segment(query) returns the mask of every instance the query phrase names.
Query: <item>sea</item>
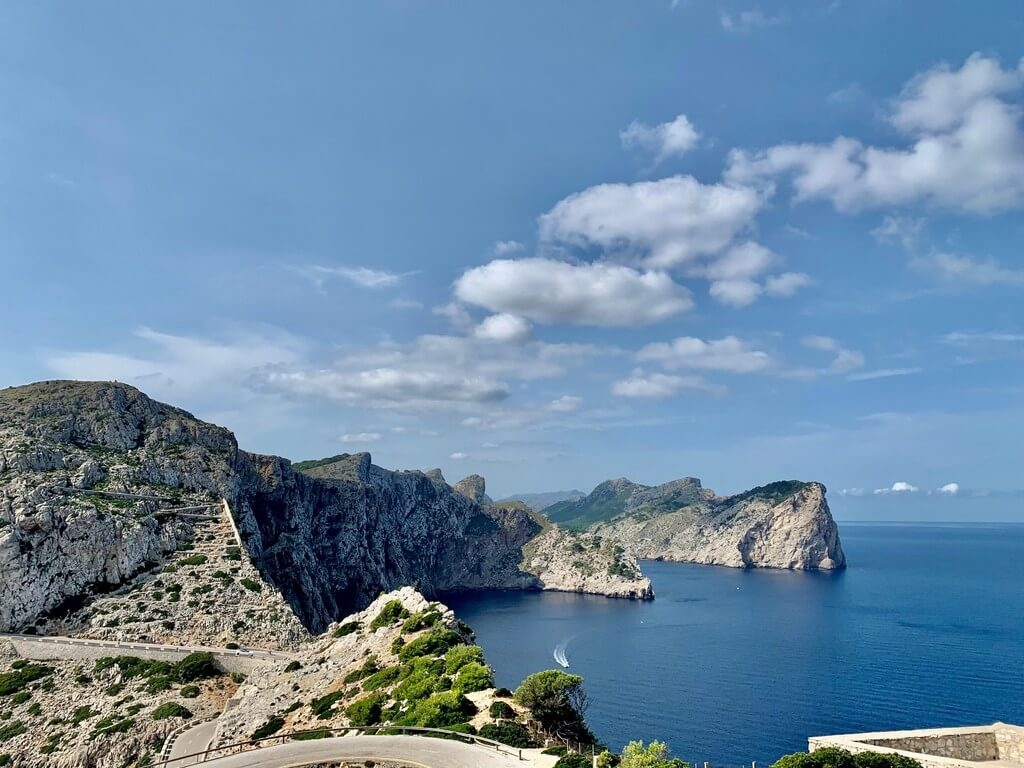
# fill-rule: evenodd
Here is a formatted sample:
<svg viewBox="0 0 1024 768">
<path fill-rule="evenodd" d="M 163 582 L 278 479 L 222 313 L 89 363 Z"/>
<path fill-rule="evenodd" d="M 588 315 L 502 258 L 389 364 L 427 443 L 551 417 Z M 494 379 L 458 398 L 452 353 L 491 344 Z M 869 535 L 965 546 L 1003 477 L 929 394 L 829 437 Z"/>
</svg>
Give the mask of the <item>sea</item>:
<svg viewBox="0 0 1024 768">
<path fill-rule="evenodd" d="M 806 749 L 809 735 L 1006 722 L 1024 724 L 1024 524 L 839 524 L 849 569 L 835 574 L 642 562 L 656 592 L 655 601 L 641 602 L 555 592 L 477 592 L 445 596 L 445 602 L 472 626 L 500 685 L 514 688 L 527 674 L 568 662 L 568 672 L 583 676 L 590 703 L 585 716 L 598 738 L 616 751 L 631 739 L 667 741 L 674 755 L 698 766 L 767 766 L 783 754 Z"/>
</svg>

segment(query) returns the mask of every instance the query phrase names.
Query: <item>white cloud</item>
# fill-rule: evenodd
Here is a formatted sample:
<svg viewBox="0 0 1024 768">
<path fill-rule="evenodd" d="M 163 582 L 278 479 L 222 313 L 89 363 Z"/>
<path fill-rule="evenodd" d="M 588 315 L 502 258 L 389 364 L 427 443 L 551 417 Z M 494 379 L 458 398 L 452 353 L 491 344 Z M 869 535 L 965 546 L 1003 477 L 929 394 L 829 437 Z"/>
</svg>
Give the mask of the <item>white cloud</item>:
<svg viewBox="0 0 1024 768">
<path fill-rule="evenodd" d="M 812 285 L 814 281 L 808 274 L 796 272 L 788 272 L 766 278 L 764 286 L 764 291 L 768 296 L 783 298 L 792 296 L 802 288 Z"/>
<path fill-rule="evenodd" d="M 881 495 L 889 494 L 916 493 L 919 489 L 918 487 L 904 481 L 898 481 L 893 483 L 891 487 L 885 488 L 875 489 L 873 493 Z"/>
<path fill-rule="evenodd" d="M 461 451 L 457 451 L 450 454 L 449 458 L 453 460 L 463 460 L 468 458 L 470 454 Z"/>
<path fill-rule="evenodd" d="M 847 379 L 851 381 L 864 381 L 909 375 L 919 373 L 922 369 L 918 367 L 909 367 L 905 368 L 896 368 L 880 369 L 847 375 Z"/>
<path fill-rule="evenodd" d="M 688 291 L 663 272 L 644 272 L 625 266 L 606 264 L 572 264 L 550 259 L 534 257 L 516 260 L 495 260 L 466 272 L 455 282 L 455 293 L 462 301 L 484 307 L 494 312 L 511 314 L 538 322 L 601 326 L 630 326 L 656 323 L 693 307 Z"/>
<path fill-rule="evenodd" d="M 260 336 L 250 332 L 232 333 L 222 340 L 168 334 L 141 326 L 132 334 L 148 346 L 147 352 L 140 354 L 101 351 L 53 352 L 46 355 L 46 364 L 61 377 L 86 380 L 116 380 L 142 387 L 150 395 L 172 399 L 186 393 L 201 393 L 223 387 L 230 389 L 241 385 L 254 371 L 269 366 L 294 364 L 302 359 L 307 351 L 305 341 L 275 329 L 265 328 Z"/>
<path fill-rule="evenodd" d="M 474 329 L 474 336 L 479 339 L 505 343 L 522 343 L 529 339 L 532 332 L 532 324 L 524 318 L 509 314 L 499 313 L 487 317 Z"/>
<path fill-rule="evenodd" d="M 947 334 L 943 337 L 943 341 L 949 344 L 956 345 L 968 345 L 978 343 L 1024 343 L 1024 334 L 997 332 L 973 332 L 955 331 Z"/>
<path fill-rule="evenodd" d="M 938 489 L 937 493 L 954 496 L 960 493 L 960 487 L 958 483 L 953 482 L 944 485 Z"/>
<path fill-rule="evenodd" d="M 644 149 L 654 154 L 656 164 L 670 157 L 682 155 L 694 148 L 700 139 L 700 135 L 684 113 L 670 121 L 651 126 L 635 120 L 625 129 L 620 132 L 620 139 L 623 147 Z"/>
<path fill-rule="evenodd" d="M 552 401 L 547 405 L 547 409 L 554 412 L 570 412 L 578 410 L 582 403 L 582 397 L 565 395 Z"/>
<path fill-rule="evenodd" d="M 734 336 L 729 336 L 721 339 L 708 341 L 693 337 L 680 337 L 668 343 L 662 342 L 648 344 L 637 353 L 637 359 L 641 361 L 655 361 L 669 369 L 686 368 L 725 371 L 736 373 L 752 373 L 764 371 L 773 366 L 773 361 L 767 353 L 751 348 L 748 343 Z"/>
<path fill-rule="evenodd" d="M 520 242 L 513 240 L 508 240 L 504 241 L 496 241 L 493 246 L 493 251 L 495 255 L 500 256 L 508 255 L 522 251 L 524 249 L 524 245 Z"/>
<path fill-rule="evenodd" d="M 981 286 L 1006 285 L 1019 286 L 1024 284 L 1024 270 L 1008 268 L 991 259 L 982 260 L 972 257 L 934 251 L 926 256 L 916 257 L 911 262 L 911 266 L 939 280 L 957 285 L 970 285 Z"/>
<path fill-rule="evenodd" d="M 643 258 L 646 265 L 652 268 L 667 268 L 691 263 L 699 257 L 716 253 L 728 246 L 738 233 L 750 226 L 765 202 L 754 189 L 722 184 L 703 184 L 690 176 L 673 176 L 664 179 L 630 184 L 612 183 L 594 186 L 565 198 L 539 219 L 542 240 L 586 248 L 598 247 L 609 253 L 621 252 L 631 258 Z"/>
<path fill-rule="evenodd" d="M 884 217 L 882 223 L 871 231 L 872 236 L 880 242 L 897 242 L 907 250 L 912 250 L 917 243 L 925 223 L 925 219 L 903 216 L 888 215 Z"/>
<path fill-rule="evenodd" d="M 455 302 L 450 302 L 446 304 L 434 307 L 431 312 L 435 315 L 446 318 L 454 329 L 461 330 L 469 330 L 474 324 L 473 319 L 466 310 L 466 309 Z"/>
<path fill-rule="evenodd" d="M 1024 201 L 1024 132 L 1020 126 L 1021 106 L 1001 98 L 1024 84 L 1024 66 L 1004 71 L 995 60 L 974 53 L 956 72 L 944 64 L 912 79 L 894 103 L 889 119 L 891 124 L 908 135 L 909 145 L 896 148 L 874 147 L 844 136 L 826 144 L 781 144 L 757 153 L 733 150 L 725 179 L 734 184 L 764 184 L 770 190 L 776 177 L 791 176 L 798 200 L 826 199 L 839 210 L 850 212 L 870 207 L 919 203 L 983 214 L 1019 207 Z"/>
<path fill-rule="evenodd" d="M 715 299 L 721 303 L 737 307 L 746 306 L 756 301 L 760 296 L 763 290 L 760 284 L 752 280 L 744 279 L 728 280 L 713 281 L 709 289 L 709 294 Z"/>
<path fill-rule="evenodd" d="M 367 443 L 376 442 L 381 439 L 381 434 L 374 432 L 362 432 L 358 433 L 347 433 L 342 435 L 340 439 L 342 443 Z"/>
<path fill-rule="evenodd" d="M 322 290 L 327 279 L 340 278 L 362 287 L 377 289 L 395 286 L 408 276 L 416 272 L 396 273 L 359 266 L 338 266 L 306 265 L 295 270 L 312 282 L 318 290 Z"/>
<path fill-rule="evenodd" d="M 862 86 L 857 83 L 851 83 L 847 85 L 831 92 L 827 97 L 827 102 L 834 105 L 841 106 L 845 106 L 857 104 L 861 102 L 866 98 L 866 94 Z"/>
<path fill-rule="evenodd" d="M 611 392 L 615 395 L 628 398 L 649 399 L 661 399 L 673 396 L 684 390 L 703 391 L 711 391 L 711 389 L 700 377 L 671 375 L 658 373 L 646 374 L 637 369 L 630 377 L 614 382 L 611 387 Z"/>
<path fill-rule="evenodd" d="M 723 29 L 729 32 L 748 32 L 760 28 L 772 26 L 779 23 L 780 19 L 775 16 L 770 16 L 759 10 L 755 9 L 743 11 L 733 14 L 724 11 L 720 12 L 720 23 Z"/>
<path fill-rule="evenodd" d="M 732 246 L 722 255 L 713 261 L 704 271 L 711 280 L 735 280 L 755 278 L 766 271 L 779 261 L 779 257 L 767 248 L 753 241 L 749 241 Z"/>
<path fill-rule="evenodd" d="M 860 497 L 865 495 L 866 491 L 862 488 L 856 487 L 851 488 L 845 488 L 838 491 L 839 495 L 844 496 Z"/>
<path fill-rule="evenodd" d="M 833 353 L 834 357 L 830 365 L 824 369 L 815 369 L 799 371 L 797 373 L 804 377 L 811 377 L 822 374 L 829 375 L 848 373 L 864 366 L 865 360 L 861 352 L 844 348 L 838 341 L 831 337 L 815 335 L 802 338 L 802 344 L 807 348 L 819 351 Z"/>
</svg>

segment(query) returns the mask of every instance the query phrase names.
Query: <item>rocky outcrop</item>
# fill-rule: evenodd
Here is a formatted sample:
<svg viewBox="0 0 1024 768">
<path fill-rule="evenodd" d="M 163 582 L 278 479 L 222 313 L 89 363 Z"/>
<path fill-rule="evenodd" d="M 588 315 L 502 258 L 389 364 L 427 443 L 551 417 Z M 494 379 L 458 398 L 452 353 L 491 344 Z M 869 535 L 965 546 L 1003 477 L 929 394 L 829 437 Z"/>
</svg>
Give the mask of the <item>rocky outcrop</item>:
<svg viewBox="0 0 1024 768">
<path fill-rule="evenodd" d="M 0 570 L 0 630 L 21 629 L 47 614 L 72 615 L 83 598 L 107 592 L 165 567 L 175 555 L 208 535 L 194 518 L 169 511 L 184 506 L 205 507 L 227 499 L 244 548 L 241 557 L 252 562 L 271 595 L 279 591 L 306 628 L 318 632 L 332 620 L 370 602 L 381 591 L 411 584 L 430 594 L 457 589 L 555 589 L 522 564 L 524 546 L 543 531 L 543 526 L 525 506 L 488 504 L 482 479 L 468 478 L 455 491 L 438 472 L 393 472 L 373 465 L 368 454 L 342 455 L 293 467 L 287 459 L 241 452 L 229 430 L 200 421 L 182 410 L 153 401 L 134 388 L 120 383 L 57 381 L 0 390 Z M 197 596 L 197 605 L 218 611 L 210 596 Z M 211 619 L 209 629 L 222 636 L 224 627 Z M 236 584 L 243 574 L 219 569 Z M 608 593 L 630 592 L 615 583 Z"/>
<path fill-rule="evenodd" d="M 456 492 L 460 493 L 476 503 L 483 505 L 492 504 L 492 500 L 486 493 L 486 486 L 485 479 L 481 476 L 473 473 L 455 484 L 453 488 Z"/>
<path fill-rule="evenodd" d="M 738 567 L 761 567 L 806 570 L 835 570 L 845 568 L 846 562 L 837 527 L 828 507 L 823 484 L 812 482 L 782 481 L 732 496 L 719 497 L 694 478 L 686 478 L 650 488 L 622 479 L 600 484 L 591 495 L 582 500 L 549 508 L 555 519 L 617 541 L 641 559 L 657 559 Z"/>
</svg>

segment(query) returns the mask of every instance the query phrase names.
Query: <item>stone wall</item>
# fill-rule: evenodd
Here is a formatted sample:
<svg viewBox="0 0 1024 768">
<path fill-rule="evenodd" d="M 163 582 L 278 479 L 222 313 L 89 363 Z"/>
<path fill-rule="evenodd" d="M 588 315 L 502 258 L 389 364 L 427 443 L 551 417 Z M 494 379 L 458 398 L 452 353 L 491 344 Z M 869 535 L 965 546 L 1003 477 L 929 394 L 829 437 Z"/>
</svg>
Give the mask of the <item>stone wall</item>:
<svg viewBox="0 0 1024 768">
<path fill-rule="evenodd" d="M 999 759 L 1006 761 L 1018 762 L 1024 764 L 1024 728 L 998 723 L 994 727 L 994 735 L 998 747 Z"/>
<path fill-rule="evenodd" d="M 229 673 L 236 672 L 248 674 L 260 666 L 279 658 L 275 656 L 265 656 L 259 652 L 241 652 L 200 648 L 192 648 L 131 643 L 111 643 L 70 639 L 57 641 L 52 638 L 32 639 L 28 637 L 6 636 L 18 655 L 23 658 L 42 661 L 49 660 L 91 661 L 105 657 L 124 655 L 154 660 L 173 662 L 181 660 L 191 653 L 198 651 L 211 651 L 218 667 Z"/>
<path fill-rule="evenodd" d="M 987 726 L 834 735 L 810 737 L 807 742 L 809 751 L 825 747 L 837 747 L 855 753 L 868 751 L 897 752 L 917 760 L 926 768 L 977 768 L 993 761 L 1019 764 L 1024 768 L 1024 727 L 998 722 Z"/>
<path fill-rule="evenodd" d="M 995 734 L 990 731 L 926 735 L 897 738 L 865 739 L 866 744 L 904 751 L 971 761 L 987 761 L 999 759 L 999 752 L 996 741 Z"/>
</svg>

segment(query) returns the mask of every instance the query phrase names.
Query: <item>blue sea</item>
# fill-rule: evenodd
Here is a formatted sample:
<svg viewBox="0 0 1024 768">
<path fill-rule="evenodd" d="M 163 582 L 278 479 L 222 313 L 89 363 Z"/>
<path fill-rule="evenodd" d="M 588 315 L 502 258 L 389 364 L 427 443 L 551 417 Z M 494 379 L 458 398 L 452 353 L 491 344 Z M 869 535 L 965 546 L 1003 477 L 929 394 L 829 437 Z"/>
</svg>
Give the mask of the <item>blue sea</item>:
<svg viewBox="0 0 1024 768">
<path fill-rule="evenodd" d="M 783 754 L 805 748 L 808 735 L 1005 721 L 1024 724 L 1024 525 L 888 524 L 841 524 L 841 537 L 851 567 L 839 574 L 736 569 L 655 562 L 642 564 L 653 583 L 657 599 L 644 603 L 570 594 L 505 592 L 450 595 L 444 599 L 474 629 L 500 684 L 513 688 L 530 672 L 555 667 L 553 652 L 562 647 L 572 672 L 583 675 L 591 703 L 586 718 L 600 739 L 618 750 L 628 739 L 666 740 L 676 756 L 697 764 L 707 761 L 716 766 L 767 764 Z"/>
</svg>

